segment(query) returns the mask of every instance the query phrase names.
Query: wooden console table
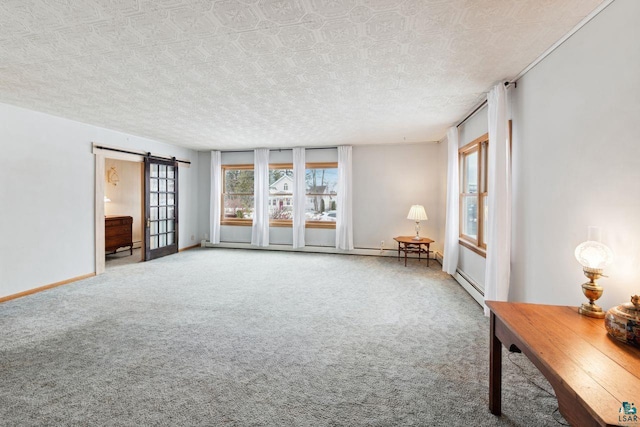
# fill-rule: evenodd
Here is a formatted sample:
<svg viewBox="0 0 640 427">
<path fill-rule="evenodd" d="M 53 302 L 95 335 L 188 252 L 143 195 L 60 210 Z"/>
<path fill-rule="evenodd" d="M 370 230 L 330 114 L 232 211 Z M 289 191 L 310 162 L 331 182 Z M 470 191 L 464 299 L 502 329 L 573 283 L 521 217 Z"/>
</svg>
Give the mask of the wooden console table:
<svg viewBox="0 0 640 427">
<path fill-rule="evenodd" d="M 640 406 L 640 349 L 614 340 L 607 335 L 603 320 L 580 315 L 574 307 L 488 301 L 487 305 L 490 309 L 490 351 L 489 406 L 492 414 L 501 415 L 502 345 L 508 348 L 515 346 L 525 354 L 549 381 L 556 393 L 560 413 L 572 426 L 597 426 L 640 425 L 640 415 L 625 415 L 621 410 L 623 402 L 635 403 L 636 407 Z M 637 417 L 638 422 L 630 422 L 625 417 Z"/>
<path fill-rule="evenodd" d="M 429 262 L 430 244 L 434 242 L 434 241 L 428 238 L 422 238 L 419 240 L 414 240 L 413 237 L 415 236 L 401 236 L 397 237 L 394 237 L 394 239 L 398 244 L 398 261 L 400 258 L 400 252 L 403 251 L 404 255 L 405 267 L 407 264 L 407 253 L 417 253 L 419 261 L 421 258 L 421 254 L 426 254 L 427 263 L 427 267 L 429 266 Z M 423 245 L 425 245 L 426 249 L 422 248 Z"/>
</svg>

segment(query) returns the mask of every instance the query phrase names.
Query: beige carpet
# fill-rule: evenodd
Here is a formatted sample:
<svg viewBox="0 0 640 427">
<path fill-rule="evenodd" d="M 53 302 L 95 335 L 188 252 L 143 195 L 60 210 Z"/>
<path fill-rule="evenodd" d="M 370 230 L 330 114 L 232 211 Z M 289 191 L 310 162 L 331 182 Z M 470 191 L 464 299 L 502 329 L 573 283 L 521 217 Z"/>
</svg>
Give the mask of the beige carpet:
<svg viewBox="0 0 640 427">
<path fill-rule="evenodd" d="M 0 425 L 15 426 L 63 425 L 298 426 L 556 426 L 555 399 L 529 382 L 528 378 L 550 391 L 548 384 L 522 354 L 511 357 L 524 368 L 523 372 L 505 357 L 503 417 L 495 417 L 488 412 L 488 322 L 479 306 L 433 261 L 430 268 L 411 260 L 406 268 L 394 258 L 220 249 L 197 249 L 145 263 L 116 266 L 103 275 L 34 295 L 0 304 Z"/>
</svg>

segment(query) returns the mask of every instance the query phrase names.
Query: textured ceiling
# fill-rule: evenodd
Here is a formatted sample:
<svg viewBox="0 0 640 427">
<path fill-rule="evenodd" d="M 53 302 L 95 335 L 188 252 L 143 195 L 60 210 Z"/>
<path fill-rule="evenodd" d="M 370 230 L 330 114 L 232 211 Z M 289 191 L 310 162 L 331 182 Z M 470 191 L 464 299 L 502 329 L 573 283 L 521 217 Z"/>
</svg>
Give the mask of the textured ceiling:
<svg viewBox="0 0 640 427">
<path fill-rule="evenodd" d="M 603 1 L 597 0 L 225 0 L 1 0 L 0 5 L 0 101 L 96 125 L 196 149 L 307 146 L 409 142 L 440 140 L 449 126 L 462 118 L 496 81 L 515 76 Z"/>
</svg>

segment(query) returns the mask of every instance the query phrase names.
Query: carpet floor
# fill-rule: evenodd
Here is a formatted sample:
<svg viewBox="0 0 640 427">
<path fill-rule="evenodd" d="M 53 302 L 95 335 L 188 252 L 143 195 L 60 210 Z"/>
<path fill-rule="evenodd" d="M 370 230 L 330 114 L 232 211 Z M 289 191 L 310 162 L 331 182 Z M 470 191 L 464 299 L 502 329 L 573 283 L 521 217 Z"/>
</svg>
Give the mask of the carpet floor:
<svg viewBox="0 0 640 427">
<path fill-rule="evenodd" d="M 105 266 L 107 270 L 113 267 L 136 263 L 141 261 L 141 248 L 134 248 L 131 255 L 128 250 L 123 250 L 114 254 L 107 254 L 105 257 Z"/>
<path fill-rule="evenodd" d="M 90 426 L 557 426 L 563 424 L 551 387 L 522 354 L 505 354 L 503 373 L 503 416 L 495 417 L 488 411 L 488 321 L 479 305 L 434 261 L 428 269 L 425 262 L 411 261 L 407 267 L 394 258 L 224 249 L 195 249 L 153 261 L 113 266 L 105 274 L 0 304 L 0 426 Z"/>
</svg>

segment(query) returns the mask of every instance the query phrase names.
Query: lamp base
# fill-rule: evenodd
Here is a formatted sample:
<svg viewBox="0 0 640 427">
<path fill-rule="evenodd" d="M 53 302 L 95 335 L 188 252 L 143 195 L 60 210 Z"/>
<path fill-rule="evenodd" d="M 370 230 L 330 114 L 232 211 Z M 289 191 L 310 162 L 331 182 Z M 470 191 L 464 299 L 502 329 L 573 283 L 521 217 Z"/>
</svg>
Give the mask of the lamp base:
<svg viewBox="0 0 640 427">
<path fill-rule="evenodd" d="M 605 317 L 605 314 L 600 306 L 594 303 L 603 295 L 603 288 L 595 282 L 602 274 L 602 269 L 591 269 L 585 267 L 583 270 L 585 275 L 590 279 L 590 281 L 582 284 L 582 291 L 589 301 L 588 303 L 583 303 L 579 309 L 579 313 L 586 316 L 601 319 Z"/>
<path fill-rule="evenodd" d="M 417 240 L 415 241 L 421 240 L 421 237 L 419 235 L 420 228 L 420 224 L 419 221 L 416 221 L 415 224 L 415 230 L 416 234 L 413 238 L 412 240 Z"/>
<path fill-rule="evenodd" d="M 605 313 L 599 305 L 587 303 L 583 303 L 577 311 L 581 314 L 590 317 L 602 319 L 605 317 Z"/>
</svg>

